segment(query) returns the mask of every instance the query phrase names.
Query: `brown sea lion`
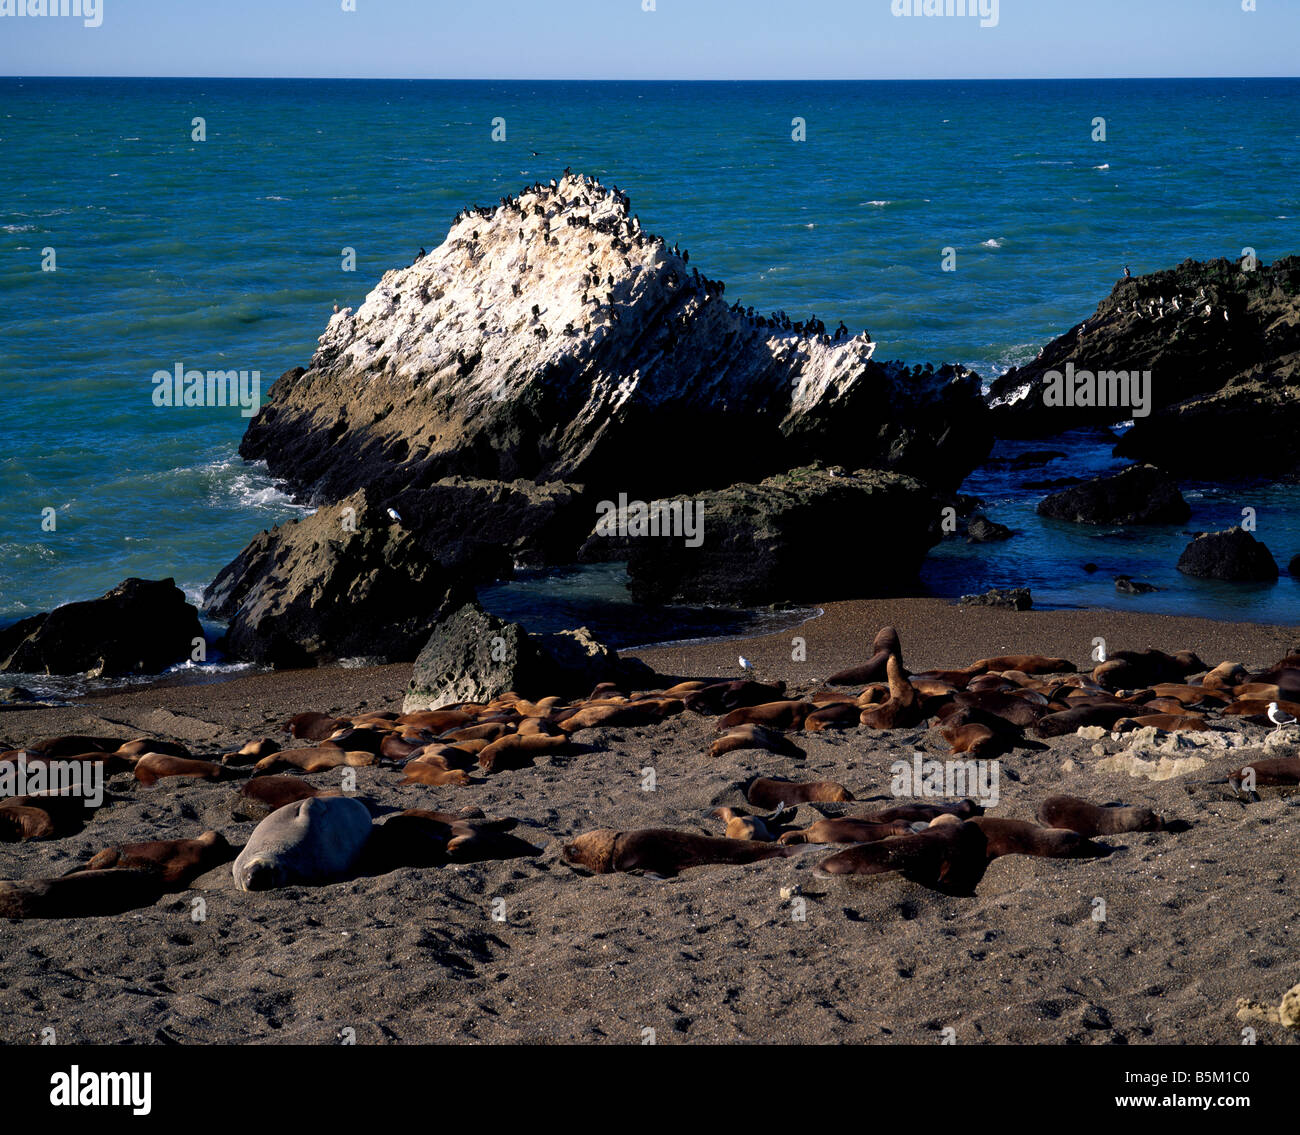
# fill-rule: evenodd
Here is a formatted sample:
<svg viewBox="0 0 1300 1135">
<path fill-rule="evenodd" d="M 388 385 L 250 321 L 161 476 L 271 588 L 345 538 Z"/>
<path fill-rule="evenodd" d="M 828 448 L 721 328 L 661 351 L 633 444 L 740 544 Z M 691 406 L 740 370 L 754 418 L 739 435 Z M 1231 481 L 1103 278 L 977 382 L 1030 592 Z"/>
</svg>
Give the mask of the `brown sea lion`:
<svg viewBox="0 0 1300 1135">
<path fill-rule="evenodd" d="M 1107 853 L 1107 849 L 1092 842 L 1073 830 L 1045 827 L 1024 821 L 984 815 L 964 822 L 983 832 L 986 842 L 986 855 L 990 859 L 1013 854 L 1053 858 L 1079 858 L 1100 856 Z"/>
<path fill-rule="evenodd" d="M 1127 705 L 1110 706 L 1098 705 L 1086 705 L 1046 715 L 1040 718 L 1034 727 L 1034 733 L 1041 739 L 1068 735 L 1085 726 L 1100 726 L 1108 730 L 1120 719 L 1133 713 L 1132 707 Z"/>
<path fill-rule="evenodd" d="M 7 800 L 0 807 L 0 843 L 12 843 L 51 837 L 55 834 L 55 825 L 49 813 L 38 807 L 14 804 Z"/>
<path fill-rule="evenodd" d="M 932 804 L 919 802 L 896 805 L 863 813 L 854 818 L 878 823 L 886 823 L 895 821 L 918 822 L 930 823 L 941 816 L 950 815 L 964 819 L 984 814 L 984 808 L 972 799 L 966 798 L 954 804 Z"/>
<path fill-rule="evenodd" d="M 765 842 L 771 842 L 777 839 L 777 835 L 768 825 L 764 818 L 752 815 L 743 809 L 723 806 L 715 809 L 709 815 L 723 820 L 726 826 L 725 834 L 727 839 L 742 840 L 755 840 Z"/>
<path fill-rule="evenodd" d="M 1152 727 L 1165 732 L 1210 732 L 1212 728 L 1201 716 L 1189 713 L 1173 714 L 1161 714 L 1157 713 L 1121 718 L 1115 722 L 1113 729 L 1118 732 L 1128 732 L 1142 728 Z"/>
<path fill-rule="evenodd" d="M 833 781 L 795 782 L 772 778 L 756 778 L 747 785 L 745 794 L 748 803 L 765 811 L 771 811 L 779 807 L 789 808 L 803 803 L 822 802 L 845 802 L 853 800 L 853 795 L 842 785 Z"/>
<path fill-rule="evenodd" d="M 38 753 L 48 757 L 58 757 L 95 752 L 106 753 L 115 752 L 125 741 L 119 738 L 110 738 L 81 735 L 63 735 L 36 740 L 27 745 L 26 750 L 33 753 Z"/>
<path fill-rule="evenodd" d="M 680 699 L 668 699 L 664 704 L 657 701 L 631 702 L 603 705 L 587 705 L 560 719 L 558 714 L 556 720 L 562 730 L 569 734 L 588 728 L 629 727 L 649 725 L 658 722 L 673 711 L 670 707 L 675 704 L 679 711 L 683 704 Z"/>
<path fill-rule="evenodd" d="M 860 724 L 877 730 L 889 730 L 917 725 L 922 719 L 920 698 L 904 674 L 900 660 L 892 653 L 886 660 L 886 669 L 891 697 L 881 705 L 863 708 L 859 716 Z"/>
<path fill-rule="evenodd" d="M 803 758 L 806 754 L 786 736 L 756 724 L 746 724 L 735 727 L 715 739 L 710 746 L 709 755 L 715 757 L 734 751 L 746 749 L 756 749 L 796 758 Z"/>
<path fill-rule="evenodd" d="M 371 871 L 384 872 L 407 866 L 431 866 L 449 862 L 472 862 L 537 855 L 540 849 L 509 833 L 519 823 L 515 818 L 485 819 L 479 809 L 471 809 L 458 814 L 408 808 L 376 827 L 366 848 L 365 868 Z"/>
<path fill-rule="evenodd" d="M 427 786 L 444 786 L 449 785 L 466 786 L 472 783 L 466 770 L 459 768 L 450 769 L 419 761 L 410 761 L 403 767 L 404 778 L 398 782 L 399 786 L 414 784 L 421 784 Z"/>
<path fill-rule="evenodd" d="M 407 761 L 404 768 L 416 763 L 433 765 L 445 769 L 457 769 L 470 770 L 476 766 L 475 755 L 459 745 L 440 745 L 435 743 L 425 746 Z"/>
<path fill-rule="evenodd" d="M 335 717 L 317 712 L 308 712 L 295 715 L 283 726 L 283 730 L 295 738 L 319 742 L 338 730 L 351 724 L 348 719 Z"/>
<path fill-rule="evenodd" d="M 97 853 L 80 870 L 91 871 L 135 867 L 150 867 L 159 871 L 165 889 L 184 889 L 193 879 L 211 869 L 234 858 L 235 852 L 223 836 L 215 831 L 210 830 L 193 839 L 173 839 L 112 846 Z"/>
<path fill-rule="evenodd" d="M 940 727 L 940 734 L 949 745 L 953 754 L 970 753 L 978 757 L 990 757 L 1005 752 L 1009 746 L 1004 734 L 978 722 L 968 722 L 963 724 L 946 724 Z"/>
<path fill-rule="evenodd" d="M 741 679 L 710 684 L 703 689 L 687 695 L 682 699 L 685 707 L 693 712 L 709 715 L 719 715 L 735 709 L 779 701 L 785 699 L 785 687 L 783 681 L 772 684 L 761 683 L 750 679 Z"/>
<path fill-rule="evenodd" d="M 1262 758 L 1239 768 L 1228 775 L 1227 782 L 1237 794 L 1248 794 L 1253 801 L 1259 799 L 1252 789 L 1245 787 L 1253 782 L 1254 787 L 1292 787 L 1300 784 L 1300 757 Z"/>
<path fill-rule="evenodd" d="M 1254 716 L 1267 715 L 1270 702 L 1260 699 L 1242 699 L 1233 702 L 1222 709 L 1223 716 Z M 1300 718 L 1300 703 L 1288 701 L 1279 701 L 1278 705 L 1281 710 L 1295 717 Z"/>
<path fill-rule="evenodd" d="M 1148 687 L 1158 683 L 1178 682 L 1187 676 L 1208 669 L 1193 652 L 1181 651 L 1171 655 L 1155 649 L 1142 651 L 1114 651 L 1092 671 L 1092 677 L 1100 685 L 1107 689 L 1135 688 Z"/>
<path fill-rule="evenodd" d="M 827 684 L 856 686 L 885 680 L 888 658 L 894 657 L 902 664 L 901 642 L 895 628 L 886 626 L 880 629 L 875 636 L 872 643 L 872 654 L 866 663 L 840 671 L 827 678 Z"/>
<path fill-rule="evenodd" d="M 941 817 L 952 822 L 941 822 L 920 832 L 857 845 L 828 857 L 815 867 L 814 876 L 821 878 L 843 876 L 875 875 L 896 872 L 911 880 L 946 893 L 971 894 L 986 868 L 985 838 L 978 828 L 955 817 Z"/>
<path fill-rule="evenodd" d="M 394 722 L 399 725 L 412 726 L 427 730 L 436 735 L 458 727 L 475 724 L 475 717 L 463 710 L 442 709 L 438 710 L 422 711 L 401 715 Z"/>
<path fill-rule="evenodd" d="M 973 664 L 972 669 L 984 673 L 992 672 L 1015 671 L 1031 675 L 1075 672 L 1077 668 L 1072 662 L 1063 658 L 1057 658 L 1035 655 L 1005 655 L 981 659 Z"/>
<path fill-rule="evenodd" d="M 874 842 L 896 836 L 912 834 L 913 829 L 911 824 L 902 820 L 880 823 L 848 818 L 820 819 L 804 830 L 786 832 L 779 837 L 779 842 L 785 844 L 803 844 L 861 843 Z"/>
<path fill-rule="evenodd" d="M 567 735 L 552 736 L 541 733 L 528 734 L 511 734 L 492 742 L 479 752 L 477 764 L 484 773 L 527 767 L 538 754 L 566 750 L 572 743 Z"/>
<path fill-rule="evenodd" d="M 1053 795 L 1043 801 L 1038 812 L 1040 822 L 1050 828 L 1068 829 L 1086 838 L 1130 832 L 1151 832 L 1164 830 L 1165 820 L 1147 807 L 1098 806 L 1079 798 L 1066 795 Z"/>
<path fill-rule="evenodd" d="M 237 751 L 225 754 L 221 758 L 221 763 L 226 765 L 237 766 L 252 764 L 281 750 L 279 743 L 269 738 L 261 738 L 248 742 Z"/>
<path fill-rule="evenodd" d="M 188 759 L 192 754 L 185 746 L 180 743 L 157 739 L 137 738 L 122 744 L 115 751 L 117 755 L 131 759 L 135 759 L 148 753 L 155 753 Z"/>
<path fill-rule="evenodd" d="M 856 728 L 860 722 L 861 709 L 855 700 L 824 705 L 804 717 L 803 728 L 809 732 L 816 732 L 826 729 L 837 729 Z"/>
<path fill-rule="evenodd" d="M 372 753 L 361 751 L 347 751 L 331 747 L 316 747 L 280 751 L 258 761 L 254 767 L 255 775 L 283 768 L 298 768 L 310 774 L 342 766 L 363 767 L 374 765 L 379 759 Z"/>
<path fill-rule="evenodd" d="M 33 918 L 74 918 L 113 915 L 152 904 L 165 892 L 160 870 L 153 868 L 127 867 L 96 871 L 80 871 L 55 878 L 6 881 L 0 881 L 0 917 L 16 919 Z"/>
<path fill-rule="evenodd" d="M 498 721 L 463 727 L 452 730 L 439 736 L 438 740 L 445 743 L 454 743 L 470 740 L 484 740 L 490 743 L 512 732 L 511 725 Z M 529 724 L 535 726 L 539 723 L 539 719 L 529 718 Z"/>
<path fill-rule="evenodd" d="M 321 791 L 300 777 L 281 775 L 271 775 L 251 778 L 240 787 L 236 799 L 236 814 L 249 818 L 261 818 L 284 805 L 303 799 L 320 795 Z"/>
<path fill-rule="evenodd" d="M 332 733 L 326 738 L 318 742 L 318 747 L 332 747 L 352 751 L 364 751 L 376 756 L 380 756 L 384 740 L 392 736 L 391 732 L 372 726 L 363 726 L 359 727 L 347 726 Z"/>
<path fill-rule="evenodd" d="M 739 865 L 793 854 L 793 849 L 780 844 L 702 836 L 694 833 L 667 829 L 642 829 L 624 832 L 608 829 L 585 832 L 563 846 L 561 854 L 566 863 L 598 873 L 641 871 L 664 877 L 695 867 L 716 864 Z"/>
<path fill-rule="evenodd" d="M 224 779 L 230 775 L 230 768 L 219 763 L 183 758 L 165 754 L 148 753 L 140 757 L 134 767 L 135 778 L 144 785 L 151 786 L 161 779 L 175 777 L 184 777 L 212 781 Z"/>
<path fill-rule="evenodd" d="M 754 706 L 740 707 L 729 712 L 717 721 L 716 731 L 723 732 L 743 724 L 758 724 L 770 729 L 795 730 L 802 728 L 805 718 L 817 708 L 810 702 L 795 700 L 785 700 Z"/>
<path fill-rule="evenodd" d="M 960 707 L 971 706 L 996 716 L 1013 725 L 1023 728 L 1032 727 L 1046 712 L 1046 705 L 1036 704 L 1017 694 L 995 691 L 980 692 L 962 691 L 953 696 L 953 704 Z"/>
<path fill-rule="evenodd" d="M 7 763 L 32 766 L 40 765 L 48 767 L 61 764 L 68 766 L 78 765 L 84 767 L 95 765 L 102 767 L 105 777 L 129 771 L 134 767 L 135 759 L 122 756 L 114 752 L 93 751 L 81 753 L 61 753 L 57 755 L 18 750 L 0 755 L 0 764 Z"/>
</svg>

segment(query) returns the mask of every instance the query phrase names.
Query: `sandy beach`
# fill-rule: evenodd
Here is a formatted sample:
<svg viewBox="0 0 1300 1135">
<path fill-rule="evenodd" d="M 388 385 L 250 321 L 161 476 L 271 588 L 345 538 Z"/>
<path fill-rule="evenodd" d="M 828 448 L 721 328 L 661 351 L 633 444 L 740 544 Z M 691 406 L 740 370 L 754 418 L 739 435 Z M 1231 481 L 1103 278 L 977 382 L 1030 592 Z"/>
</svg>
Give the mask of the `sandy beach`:
<svg viewBox="0 0 1300 1135">
<path fill-rule="evenodd" d="M 805 760 L 749 749 L 710 759 L 715 720 L 687 712 L 650 727 L 583 731 L 571 753 L 538 757 L 533 768 L 495 773 L 467 787 L 397 787 L 393 768 L 358 768 L 358 794 L 375 809 L 481 807 L 488 816 L 516 816 L 537 857 L 395 872 L 319 887 L 240 893 L 226 864 L 151 907 L 112 917 L 0 923 L 0 1042 L 28 1044 L 51 1026 L 62 1043 L 334 1043 L 350 1027 L 359 1043 L 479 1041 L 641 1043 L 651 1028 L 658 1043 L 774 1042 L 937 1043 L 949 1027 L 959 1043 L 1239 1044 L 1238 997 L 1274 1004 L 1300 977 L 1294 958 L 1297 799 L 1271 791 L 1249 805 L 1212 780 L 1264 750 L 1242 747 L 1185 776 L 1163 781 L 1096 771 L 1095 743 L 1072 735 L 1002 757 L 999 815 L 1029 819 L 1052 792 L 1152 807 L 1188 830 L 1109 837 L 1110 857 L 1094 860 L 996 859 L 972 897 L 948 897 L 898 877 L 816 880 L 811 869 L 836 848 L 809 846 L 787 860 L 693 869 L 667 881 L 628 875 L 582 876 L 559 860 L 559 843 L 590 828 L 670 827 L 721 836 L 712 807 L 743 803 L 740 786 L 753 775 L 840 780 L 862 801 L 889 800 L 889 763 L 917 752 L 946 758 L 949 746 L 926 728 L 795 734 Z M 1084 667 L 1096 636 L 1114 649 L 1195 649 L 1209 665 L 1228 659 L 1263 668 L 1295 648 L 1300 632 L 1285 628 L 1103 611 L 1008 612 L 916 599 L 838 603 L 799 628 L 741 642 L 713 642 L 629 652 L 671 677 L 735 676 L 741 649 L 762 676 L 808 691 L 835 669 L 864 660 L 872 634 L 885 622 L 899 628 L 909 668 L 952 667 L 1008 650 L 1061 655 Z M 247 674 L 215 685 L 158 687 L 84 699 L 64 708 L 5 708 L 0 729 L 6 747 L 54 734 L 148 735 L 182 741 L 198 756 L 214 757 L 258 736 L 281 736 L 280 723 L 301 710 L 348 713 L 399 708 L 410 666 Z M 2 847 L 5 878 L 56 875 L 112 843 L 220 831 L 237 847 L 256 826 L 230 813 L 238 783 L 142 785 L 124 773 L 109 780 L 110 802 L 75 836 Z M 1260 1025 L 1260 1044 L 1297 1043 L 1287 1029 Z M 806 902 L 802 921 L 781 892 L 793 887 Z M 805 639 L 806 661 L 792 661 L 792 638 Z M 642 790 L 645 768 L 655 769 L 655 791 Z M 206 919 L 193 921 L 194 899 L 206 903 Z M 338 774 L 319 773 L 311 781 L 327 788 Z M 1243 726 L 1261 747 L 1265 729 Z"/>
</svg>

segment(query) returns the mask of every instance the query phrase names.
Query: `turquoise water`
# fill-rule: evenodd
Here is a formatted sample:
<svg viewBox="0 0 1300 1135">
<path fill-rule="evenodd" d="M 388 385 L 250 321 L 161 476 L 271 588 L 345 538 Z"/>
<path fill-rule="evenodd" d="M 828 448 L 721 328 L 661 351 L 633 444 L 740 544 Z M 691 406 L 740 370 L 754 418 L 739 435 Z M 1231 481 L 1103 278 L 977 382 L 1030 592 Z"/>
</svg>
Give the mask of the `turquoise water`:
<svg viewBox="0 0 1300 1135">
<path fill-rule="evenodd" d="M 306 363 L 333 305 L 359 304 L 383 271 L 440 242 L 451 218 L 466 202 L 488 202 L 571 166 L 629 191 L 644 227 L 688 248 L 703 272 L 727 282 L 727 300 L 870 328 L 882 357 L 965 362 L 991 378 L 1091 312 L 1128 263 L 1138 273 L 1253 246 L 1264 261 L 1300 250 L 1300 80 L 842 83 L 610 83 L 0 79 L 0 393 L 5 407 L 0 469 L 0 617 L 14 617 L 101 592 L 128 575 L 174 576 L 193 596 L 258 530 L 300 511 L 235 451 L 246 422 L 237 409 L 155 408 L 150 375 L 175 366 L 260 370 L 264 392 L 283 369 Z M 1294 621 L 1300 608 L 1293 580 L 1265 590 L 1193 586 L 1170 572 L 1185 537 L 1164 531 L 1109 543 L 1035 522 L 1032 495 L 992 470 L 967 485 L 1023 536 L 992 551 L 945 544 L 926 567 L 925 583 L 942 595 L 1031 578 L 1040 601 L 1057 605 L 1139 603 L 1146 609 Z M 1259 486 L 1261 535 L 1283 565 L 1300 547 L 1297 489 Z M 1111 574 L 1082 575 L 1079 557 L 1102 563 L 1121 543 L 1123 570 L 1171 589 L 1133 600 L 1115 596 Z M 1193 530 L 1239 519 L 1238 488 L 1195 487 Z M 956 248 L 958 271 L 940 272 L 942 248 Z M 1091 141 L 1093 117 L 1107 118 L 1108 142 Z M 790 141 L 793 117 L 806 119 L 808 141 Z M 340 271 L 343 247 L 356 249 L 357 272 Z M 206 118 L 207 141 L 191 141 L 193 117 Z M 490 140 L 496 116 L 507 119 L 507 142 Z M 45 247 L 55 249 L 57 272 L 40 271 Z M 56 531 L 41 530 L 45 508 L 55 509 Z M 1094 444 L 1079 460 L 1105 463 Z"/>
</svg>

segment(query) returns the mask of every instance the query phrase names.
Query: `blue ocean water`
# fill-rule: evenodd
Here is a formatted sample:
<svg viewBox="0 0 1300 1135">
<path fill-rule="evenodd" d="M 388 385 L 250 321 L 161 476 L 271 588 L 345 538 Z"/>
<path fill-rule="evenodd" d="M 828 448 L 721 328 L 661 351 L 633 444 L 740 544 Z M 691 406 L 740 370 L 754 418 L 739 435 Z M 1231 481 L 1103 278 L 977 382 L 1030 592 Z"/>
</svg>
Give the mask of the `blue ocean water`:
<svg viewBox="0 0 1300 1135">
<path fill-rule="evenodd" d="M 260 371 L 264 391 L 281 371 L 307 362 L 333 305 L 359 304 L 383 271 L 440 242 L 452 217 L 467 202 L 488 202 L 570 166 L 627 190 L 645 228 L 689 248 L 703 272 L 726 281 L 728 300 L 870 328 L 882 357 L 968 363 L 990 379 L 1090 313 L 1128 263 L 1138 273 L 1253 247 L 1264 261 L 1300 250 L 1300 80 L 983 82 L 618 83 L 0 79 L 0 378 L 5 438 L 0 453 L 0 618 L 98 594 L 128 575 L 174 576 L 193 596 L 258 530 L 302 511 L 235 453 L 246 422 L 237 410 L 154 407 L 151 374 L 176 366 Z M 1186 536 L 1164 529 L 1124 539 L 1042 523 L 1032 514 L 1037 495 L 992 467 L 965 486 L 1022 535 L 1004 545 L 974 549 L 953 541 L 936 550 L 922 578 L 936 594 L 956 594 L 993 584 L 1030 583 L 1042 605 L 1138 604 L 1148 610 L 1291 622 L 1300 614 L 1300 588 L 1288 577 L 1269 589 L 1200 585 L 1171 570 Z M 1239 521 L 1243 504 L 1259 509 L 1259 533 L 1283 565 L 1300 547 L 1300 492 L 1294 487 L 1191 485 L 1192 531 Z M 1046 474 L 1060 477 L 1109 463 L 1104 445 L 1081 439 Z M 1135 600 L 1115 595 L 1112 576 L 1123 570 L 1167 589 Z M 957 272 L 939 271 L 943 248 L 956 249 Z M 791 141 L 793 118 L 806 120 L 807 141 Z M 356 249 L 356 272 L 342 272 L 343 248 Z M 1092 141 L 1094 118 L 1106 118 L 1107 141 Z M 43 249 L 54 249 L 58 271 L 42 271 Z M 506 119 L 506 141 L 490 139 L 496 117 Z M 206 141 L 191 140 L 194 118 L 205 119 Z M 1078 570 L 1085 559 L 1103 566 L 1095 577 Z M 44 510 L 54 509 L 55 531 L 42 530 Z"/>
</svg>

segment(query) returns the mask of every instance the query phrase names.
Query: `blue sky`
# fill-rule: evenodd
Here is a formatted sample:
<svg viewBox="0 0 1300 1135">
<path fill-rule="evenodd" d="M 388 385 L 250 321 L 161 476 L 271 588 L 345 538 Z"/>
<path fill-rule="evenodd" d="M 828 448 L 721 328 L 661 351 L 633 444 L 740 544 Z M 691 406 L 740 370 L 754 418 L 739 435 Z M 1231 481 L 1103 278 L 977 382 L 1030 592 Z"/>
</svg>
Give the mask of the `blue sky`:
<svg viewBox="0 0 1300 1135">
<path fill-rule="evenodd" d="M 0 75 L 95 75 L 462 78 L 718 79 L 1115 77 L 1300 75 L 1300 0 L 1255 0 L 1258 11 L 1242 11 L 1242 0 L 997 0 L 997 26 L 981 29 L 978 18 L 894 16 L 889 0 L 355 0 L 356 12 L 343 11 L 344 0 L 101 0 L 102 24 L 91 28 L 74 18 L 0 16 Z M 0 0 L 0 7 L 25 6 L 32 0 Z"/>
</svg>

